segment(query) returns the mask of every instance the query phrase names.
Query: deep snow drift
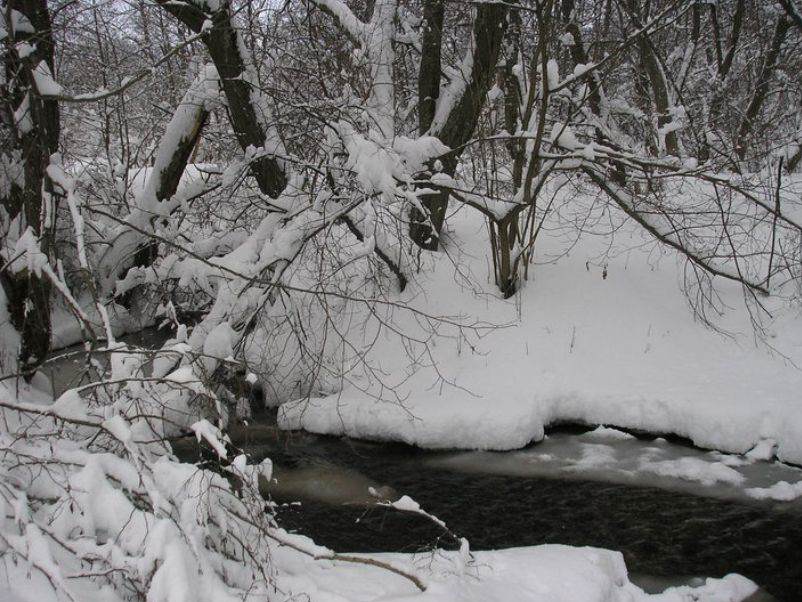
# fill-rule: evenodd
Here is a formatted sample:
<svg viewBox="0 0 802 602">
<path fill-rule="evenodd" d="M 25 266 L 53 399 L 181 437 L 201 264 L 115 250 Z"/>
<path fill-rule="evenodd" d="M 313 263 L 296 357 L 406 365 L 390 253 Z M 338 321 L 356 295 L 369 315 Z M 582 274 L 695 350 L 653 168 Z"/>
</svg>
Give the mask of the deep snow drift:
<svg viewBox="0 0 802 602">
<path fill-rule="evenodd" d="M 284 428 L 383 440 L 398 440 L 422 447 L 498 450 L 516 449 L 543 438 L 545 425 L 562 421 L 609 425 L 688 437 L 698 446 L 742 454 L 759 445 L 761 451 L 792 463 L 802 463 L 802 370 L 802 324 L 797 307 L 784 298 L 761 299 L 771 316 L 745 304 L 740 286 L 715 280 L 719 304 L 705 312 L 720 332 L 705 326 L 694 314 L 681 288 L 694 278 L 683 260 L 613 214 L 577 242 L 575 224 L 585 209 L 578 206 L 570 216 L 564 210 L 577 201 L 569 199 L 540 235 L 534 264 L 520 294 L 507 301 L 501 300 L 490 278 L 486 228 L 480 216 L 465 209 L 450 218 L 446 249 L 403 296 L 413 307 L 430 316 L 446 316 L 466 324 L 486 323 L 506 326 L 474 332 L 440 324 L 441 337 L 432 337 L 420 316 L 396 311 L 394 324 L 429 345 L 405 343 L 386 329 L 370 351 L 380 361 L 372 376 L 351 374 L 338 394 L 287 403 L 279 409 L 279 423 Z M 764 333 L 758 338 L 750 316 L 759 318 Z M 361 342 L 352 334 L 356 346 L 373 342 L 367 328 Z"/>
</svg>

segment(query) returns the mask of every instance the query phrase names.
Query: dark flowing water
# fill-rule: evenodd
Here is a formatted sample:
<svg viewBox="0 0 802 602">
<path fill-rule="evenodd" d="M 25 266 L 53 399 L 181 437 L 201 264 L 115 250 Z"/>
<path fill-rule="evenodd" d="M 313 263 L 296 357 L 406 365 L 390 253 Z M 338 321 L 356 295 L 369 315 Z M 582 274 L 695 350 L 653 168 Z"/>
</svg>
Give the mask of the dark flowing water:
<svg viewBox="0 0 802 602">
<path fill-rule="evenodd" d="M 362 475 L 376 484 L 392 487 L 397 493 L 411 496 L 425 509 L 445 521 L 455 533 L 468 538 L 475 550 L 555 543 L 621 550 L 631 573 L 670 578 L 685 575 L 720 577 L 733 571 L 745 575 L 778 600 L 795 602 L 802 599 L 802 514 L 779 505 L 730 501 L 651 488 L 594 481 L 462 473 L 433 467 L 429 461 L 435 454 L 400 445 L 359 443 L 342 439 L 294 434 L 267 445 L 248 445 L 254 456 L 267 455 L 275 461 L 277 479 L 292 482 L 293 471 L 302 471 L 317 465 L 322 476 L 310 485 L 318 490 L 345 486 L 334 476 L 342 469 Z M 318 543 L 339 551 L 362 552 L 418 552 L 439 545 L 453 548 L 453 543 L 440 529 L 426 519 L 382 507 L 315 501 L 312 497 L 278 491 L 274 498 L 285 503 L 304 496 L 302 504 L 281 504 L 277 515 L 283 527 L 308 535 Z"/>
</svg>

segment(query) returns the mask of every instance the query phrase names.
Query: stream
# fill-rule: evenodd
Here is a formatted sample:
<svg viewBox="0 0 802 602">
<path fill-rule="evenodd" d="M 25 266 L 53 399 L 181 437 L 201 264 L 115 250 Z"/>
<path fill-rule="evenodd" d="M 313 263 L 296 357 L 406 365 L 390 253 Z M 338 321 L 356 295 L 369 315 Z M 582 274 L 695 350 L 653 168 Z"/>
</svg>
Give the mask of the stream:
<svg viewBox="0 0 802 602">
<path fill-rule="evenodd" d="M 469 540 L 473 549 L 492 549 L 555 543 L 621 550 L 634 582 L 654 594 L 672 585 L 693 584 L 702 578 L 737 572 L 755 581 L 762 589 L 751 600 L 802 601 L 802 503 L 795 501 L 754 500 L 730 483 L 703 484 L 678 477 L 642 473 L 614 475 L 618 468 L 561 471 L 547 464 L 560 454 L 566 465 L 584 435 L 575 428 L 552 431 L 546 441 L 517 452 L 433 452 L 393 443 L 372 443 L 300 433 L 280 433 L 266 428 L 243 447 L 256 459 L 269 456 L 274 462 L 275 487 L 270 496 L 277 502 L 278 521 L 286 529 L 308 535 L 318 543 L 342 552 L 426 552 L 438 545 L 454 549 L 453 541 L 427 519 L 369 503 L 368 486 L 389 497 L 407 495 L 418 501 L 423 509 L 443 520 L 454 533 Z M 722 456 L 676 443 L 659 441 L 664 457 L 679 459 L 705 457 L 712 465 L 720 465 Z M 802 481 L 802 470 L 775 462 L 743 465 L 742 472 L 763 473 L 756 481 L 767 480 L 765 474 Z M 630 463 L 636 447 L 644 449 L 646 457 L 654 457 L 654 440 L 630 439 L 599 444 L 621 451 Z M 534 460 L 545 445 L 550 453 L 545 465 Z"/>
<path fill-rule="evenodd" d="M 434 452 L 394 443 L 377 443 L 277 430 L 274 411 L 232 434 L 235 443 L 257 461 L 268 456 L 274 463 L 274 482 L 270 491 L 281 527 L 312 537 L 317 543 L 342 552 L 427 552 L 438 546 L 454 549 L 454 540 L 425 518 L 376 505 L 368 490 L 373 487 L 385 500 L 409 495 L 477 550 L 557 543 L 622 551 L 633 582 L 655 594 L 672 585 L 695 584 L 701 579 L 737 572 L 755 581 L 761 588 L 749 601 L 802 601 L 802 496 L 777 494 L 776 483 L 802 483 L 802 469 L 784 464 L 701 450 L 683 441 L 623 433 L 613 429 L 567 426 L 551 429 L 544 441 L 513 452 Z M 47 368 L 57 392 L 74 385 L 84 360 L 78 356 L 52 362 Z M 158 345 L 165 337 L 146 333 L 131 341 L 144 346 Z M 192 443 L 176 447 L 178 455 L 191 460 L 199 453 Z"/>
</svg>

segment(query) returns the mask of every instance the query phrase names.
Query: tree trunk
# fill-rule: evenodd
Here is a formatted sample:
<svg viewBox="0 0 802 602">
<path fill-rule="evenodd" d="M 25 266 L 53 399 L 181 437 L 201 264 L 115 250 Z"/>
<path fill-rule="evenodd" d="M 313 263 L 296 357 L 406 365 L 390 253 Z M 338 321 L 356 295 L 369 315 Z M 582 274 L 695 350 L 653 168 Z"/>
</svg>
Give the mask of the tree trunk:
<svg viewBox="0 0 802 602">
<path fill-rule="evenodd" d="M 250 146 L 257 148 L 265 145 L 269 127 L 264 118 L 263 107 L 259 105 L 255 81 L 246 81 L 255 75 L 241 52 L 244 46 L 237 30 L 232 24 L 229 5 L 227 0 L 213 16 L 212 24 L 203 39 L 217 70 L 229 107 L 230 120 L 241 148 L 245 151 Z M 256 180 L 261 192 L 276 199 L 286 187 L 287 179 L 283 166 L 275 157 L 269 155 L 250 163 L 249 169 Z M 207 15 L 198 6 L 187 2 L 179 4 L 166 0 L 156 0 L 159 4 L 193 31 L 200 32 Z M 406 286 L 406 278 L 399 267 L 391 258 L 391 253 L 377 247 L 377 254 L 398 277 L 401 290 Z M 347 214 L 341 218 L 351 232 L 360 232 L 359 239 L 365 235 Z M 366 11 L 372 14 L 374 10 L 375 0 L 367 0 Z M 274 132 L 275 142 L 280 143 Z"/>
<path fill-rule="evenodd" d="M 780 4 L 788 16 L 793 22 L 800 31 L 802 31 L 802 14 L 796 6 L 793 0 L 779 0 Z"/>
<path fill-rule="evenodd" d="M 229 2 L 222 2 L 220 9 L 211 15 L 211 26 L 203 37 L 206 46 L 218 72 L 227 101 L 233 128 L 240 146 L 244 149 L 250 147 L 261 148 L 267 144 L 272 145 L 277 140 L 269 140 L 271 133 L 259 106 L 253 95 L 258 92 L 254 89 L 256 82 L 247 81 L 253 72 L 241 51 L 243 47 L 237 30 L 232 24 Z M 275 156 L 269 154 L 275 149 L 267 147 L 268 155 L 252 162 L 251 171 L 262 191 L 273 198 L 277 198 L 285 188 L 287 182 L 284 171 Z M 199 7 L 188 2 L 179 4 L 168 0 L 157 0 L 159 4 L 193 31 L 199 34 L 207 17 Z"/>
<path fill-rule="evenodd" d="M 735 144 L 736 153 L 739 159 L 744 159 L 748 148 L 748 138 L 769 91 L 769 85 L 775 70 L 780 52 L 787 33 L 790 27 L 790 21 L 781 15 L 777 22 L 771 44 L 764 61 L 754 90 L 751 99 L 737 133 Z"/>
<path fill-rule="evenodd" d="M 743 18 L 745 7 L 745 0 L 738 0 L 733 18 L 732 26 L 728 50 L 722 62 L 721 67 L 718 73 L 718 79 L 723 81 L 727 76 L 731 68 L 735 53 L 739 43 L 743 22 Z"/>
<path fill-rule="evenodd" d="M 590 60 L 587 54 L 580 27 L 573 10 L 573 0 L 567 0 L 563 5 L 563 19 L 570 19 L 565 26 L 565 30 L 573 37 L 573 45 L 569 48 L 574 67 L 581 64 L 588 64 Z M 584 76 L 584 80 L 589 89 L 588 105 L 592 113 L 603 123 L 604 119 L 602 109 L 602 83 L 598 73 L 594 71 Z M 623 163 L 619 161 L 611 161 L 611 176 L 618 185 L 626 186 L 626 169 Z M 594 130 L 594 136 L 598 144 L 613 148 L 617 146 L 598 125 Z"/>
<path fill-rule="evenodd" d="M 418 92 L 419 134 L 424 135 L 429 130 L 435 115 L 436 107 L 440 92 L 442 31 L 444 18 L 444 0 L 424 0 L 423 9 L 423 22 L 421 60 L 418 78 Z"/>
<path fill-rule="evenodd" d="M 664 127 L 671 122 L 672 118 L 669 112 L 671 107 L 668 86 L 663 69 L 654 47 L 647 33 L 638 36 L 637 45 L 642 66 L 648 79 L 657 114 L 657 124 L 658 130 Z M 667 131 L 664 144 L 666 154 L 675 156 L 679 156 L 679 146 L 676 131 Z M 629 11 L 635 27 L 641 28 L 645 19 L 641 19 L 637 5 L 634 0 L 628 0 Z"/>
<path fill-rule="evenodd" d="M 472 48 L 473 59 L 469 77 L 457 99 L 440 114 L 438 101 L 433 111 L 430 102 L 426 107 L 420 119 L 421 126 L 428 120 L 428 134 L 438 138 L 453 151 L 440 158 L 445 173 L 453 176 L 464 145 L 473 135 L 488 93 L 495 80 L 496 65 L 506 29 L 508 8 L 502 4 L 482 4 L 478 5 L 473 23 Z M 449 195 L 447 191 L 442 190 L 420 198 L 421 202 L 429 214 L 429 221 L 416 210 L 411 213 L 410 234 L 413 241 L 423 249 L 437 251 L 447 208 Z M 442 22 L 434 1 L 429 12 L 424 11 L 424 18 L 432 19 L 424 23 L 424 37 L 428 34 L 432 37 L 423 41 L 431 51 L 435 46 L 439 52 L 442 42 Z M 429 97 L 434 86 L 434 73 L 428 59 L 421 66 L 426 93 Z M 439 89 L 439 68 L 436 74 Z"/>
<path fill-rule="evenodd" d="M 41 251 L 49 256 L 52 252 L 55 215 L 52 193 L 52 185 L 46 174 L 51 154 L 57 152 L 60 128 L 58 102 L 40 97 L 32 73 L 42 63 L 54 74 L 54 46 L 50 17 L 45 0 L 8 0 L 4 12 L 5 26 L 10 36 L 6 39 L 5 58 L 6 82 L 1 96 L 5 121 L 10 133 L 6 138 L 2 152 L 12 160 L 16 156 L 22 160 L 24 171 L 22 181 L 14 182 L 1 201 L 8 215 L 8 227 L 17 228 L 20 236 L 29 227 L 38 240 Z M 45 278 L 13 265 L 0 272 L 0 282 L 5 290 L 11 322 L 21 336 L 21 347 L 18 355 L 20 372 L 29 380 L 49 352 L 51 343 L 50 282 Z M 16 32 L 12 26 L 11 11 L 17 11 L 31 23 L 33 31 L 21 27 Z M 25 56 L 19 56 L 24 43 L 34 50 Z M 19 26 L 21 20 L 14 19 Z"/>
<path fill-rule="evenodd" d="M 158 242 L 143 233 L 153 231 L 156 220 L 165 218 L 177 208 L 177 204 L 166 205 L 176 192 L 191 155 L 197 146 L 200 135 L 208 117 L 205 87 L 208 82 L 203 68 L 201 73 L 192 84 L 177 107 L 159 143 L 155 156 L 155 160 L 143 190 L 135 199 L 135 204 L 126 221 L 134 227 L 123 231 L 111 244 L 104 255 L 102 270 L 104 280 L 102 288 L 104 294 L 112 293 L 117 280 L 131 267 L 143 267 L 151 265 L 157 256 Z M 131 295 L 127 293 L 120 297 L 120 301 L 125 307 L 130 307 Z"/>
</svg>

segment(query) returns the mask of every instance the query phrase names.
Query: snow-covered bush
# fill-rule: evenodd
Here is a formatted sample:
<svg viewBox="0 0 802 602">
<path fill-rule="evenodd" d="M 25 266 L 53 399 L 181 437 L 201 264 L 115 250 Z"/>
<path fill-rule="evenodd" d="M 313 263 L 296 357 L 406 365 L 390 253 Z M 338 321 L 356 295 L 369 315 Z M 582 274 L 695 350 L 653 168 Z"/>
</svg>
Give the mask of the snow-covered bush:
<svg viewBox="0 0 802 602">
<path fill-rule="evenodd" d="M 89 591 L 102 592 L 103 599 L 164 601 L 265 599 L 274 586 L 269 537 L 274 525 L 258 487 L 259 479 L 270 478 L 270 461 L 252 467 L 244 456 L 228 457 L 223 434 L 205 419 L 184 427 L 152 411 L 153 403 L 144 398 L 157 394 L 153 384 L 134 379 L 126 382 L 107 378 L 77 390 L 68 390 L 51 406 L 15 400 L 12 388 L 4 383 L 0 410 L 4 427 L 0 432 L 0 551 L 12 585 L 28 578 L 42 593 L 42 599 L 86 600 Z M 178 461 L 164 437 L 165 432 L 192 434 L 209 449 L 217 469 L 203 468 Z M 168 390 L 197 390 L 198 382 L 168 378 L 159 383 Z M 125 355 L 124 347 L 115 351 Z"/>
</svg>

